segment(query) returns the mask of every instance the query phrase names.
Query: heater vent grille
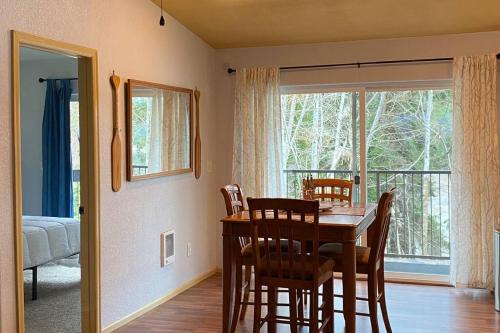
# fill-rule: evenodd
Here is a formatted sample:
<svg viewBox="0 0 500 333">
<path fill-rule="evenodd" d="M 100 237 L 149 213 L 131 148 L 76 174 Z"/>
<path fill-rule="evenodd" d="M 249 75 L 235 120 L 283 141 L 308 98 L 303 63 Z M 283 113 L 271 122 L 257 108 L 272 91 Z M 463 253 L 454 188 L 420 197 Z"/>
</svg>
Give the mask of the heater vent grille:
<svg viewBox="0 0 500 333">
<path fill-rule="evenodd" d="M 175 262 L 175 232 L 172 230 L 161 234 L 161 266 L 163 267 L 167 265 L 171 264 Z"/>
</svg>

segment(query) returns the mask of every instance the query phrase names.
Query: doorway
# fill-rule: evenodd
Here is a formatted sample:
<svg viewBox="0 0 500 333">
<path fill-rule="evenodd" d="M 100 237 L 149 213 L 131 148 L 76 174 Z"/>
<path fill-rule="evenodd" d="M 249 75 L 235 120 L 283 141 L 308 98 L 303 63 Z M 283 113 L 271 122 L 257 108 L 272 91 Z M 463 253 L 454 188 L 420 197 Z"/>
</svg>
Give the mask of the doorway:
<svg viewBox="0 0 500 333">
<path fill-rule="evenodd" d="M 44 326 L 42 313 L 52 321 L 50 329 L 63 332 L 100 332 L 99 249 L 99 163 L 97 113 L 97 54 L 95 50 L 14 31 L 12 35 L 12 69 L 14 156 L 14 202 L 16 242 L 16 287 L 18 332 L 37 333 Z"/>
</svg>

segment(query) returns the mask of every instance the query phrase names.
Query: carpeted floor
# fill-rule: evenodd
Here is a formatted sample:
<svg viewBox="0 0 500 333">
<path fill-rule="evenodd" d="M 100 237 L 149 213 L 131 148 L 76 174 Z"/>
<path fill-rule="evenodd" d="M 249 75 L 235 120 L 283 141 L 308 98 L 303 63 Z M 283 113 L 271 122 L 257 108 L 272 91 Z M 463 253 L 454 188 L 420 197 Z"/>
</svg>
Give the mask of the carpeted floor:
<svg viewBox="0 0 500 333">
<path fill-rule="evenodd" d="M 32 280 L 32 272 L 28 270 L 24 272 L 25 302 L 25 319 L 26 333 L 80 333 L 80 266 L 78 262 L 78 255 L 38 267 L 38 298 L 35 302 L 31 300 Z"/>
</svg>

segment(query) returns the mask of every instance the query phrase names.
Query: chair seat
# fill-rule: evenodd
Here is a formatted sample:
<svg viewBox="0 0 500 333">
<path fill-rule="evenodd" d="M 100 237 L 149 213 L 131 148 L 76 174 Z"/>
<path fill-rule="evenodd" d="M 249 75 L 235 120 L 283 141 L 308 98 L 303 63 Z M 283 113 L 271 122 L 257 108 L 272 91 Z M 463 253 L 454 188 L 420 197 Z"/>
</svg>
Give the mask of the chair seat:
<svg viewBox="0 0 500 333">
<path fill-rule="evenodd" d="M 253 259 L 253 249 L 252 244 L 247 244 L 243 249 L 242 247 L 241 253 L 244 258 L 248 258 Z M 301 249 L 301 243 L 298 241 L 293 241 L 293 248 L 294 252 L 299 253 Z M 284 240 L 280 242 L 282 252 L 288 252 L 288 240 Z M 274 240 L 270 240 L 269 245 L 270 251 L 275 252 L 276 250 L 276 243 Z M 260 240 L 259 242 L 260 252 L 262 253 L 265 245 L 264 244 L 264 240 Z"/>
<path fill-rule="evenodd" d="M 319 247 L 319 254 L 326 257 L 331 258 L 336 262 L 337 271 L 341 271 L 343 262 L 343 248 L 342 244 L 338 243 L 327 243 Z M 362 273 L 367 274 L 368 265 L 370 254 L 370 247 L 356 246 L 356 257 L 357 269 L 358 273 Z"/>
<path fill-rule="evenodd" d="M 305 263 L 302 263 L 300 254 L 293 255 L 292 261 L 293 261 L 292 269 L 290 269 L 289 260 L 289 256 L 287 253 L 281 255 L 282 259 L 281 260 L 283 274 L 282 279 L 289 279 L 306 280 L 310 281 L 313 280 L 315 274 L 319 277 L 319 283 L 322 283 L 332 277 L 333 271 L 335 264 L 334 260 L 330 258 L 319 256 L 318 272 L 314 272 L 313 258 L 311 255 L 307 255 L 303 258 Z M 271 253 L 269 262 L 270 264 L 270 274 L 272 278 L 279 278 L 278 273 L 279 258 L 277 253 Z M 267 277 L 268 265 L 268 260 L 264 257 L 261 261 L 262 266 L 260 272 L 259 272 L 262 277 Z"/>
</svg>

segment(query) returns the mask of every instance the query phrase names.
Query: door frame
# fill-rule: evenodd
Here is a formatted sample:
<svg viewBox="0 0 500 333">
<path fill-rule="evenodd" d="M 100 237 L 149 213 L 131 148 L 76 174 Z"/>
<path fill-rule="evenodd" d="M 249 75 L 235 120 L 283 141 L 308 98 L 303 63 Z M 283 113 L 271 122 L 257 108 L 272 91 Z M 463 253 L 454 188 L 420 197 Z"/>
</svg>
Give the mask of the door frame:
<svg viewBox="0 0 500 333">
<path fill-rule="evenodd" d="M 12 108 L 13 130 L 13 177 L 15 240 L 16 285 L 17 333 L 25 333 L 24 316 L 24 285 L 23 262 L 22 217 L 22 179 L 21 156 L 21 122 L 20 99 L 20 47 L 28 47 L 51 52 L 61 53 L 78 58 L 78 67 L 80 106 L 80 128 L 81 138 L 85 138 L 81 143 L 81 167 L 82 171 L 80 177 L 81 185 L 81 205 L 86 210 L 81 217 L 80 229 L 81 233 L 80 258 L 82 275 L 81 282 L 81 327 L 83 333 L 97 333 L 101 331 L 100 308 L 100 192 L 99 151 L 98 106 L 98 86 L 97 51 L 93 49 L 68 43 L 37 36 L 12 30 L 11 32 L 12 48 Z"/>
</svg>

